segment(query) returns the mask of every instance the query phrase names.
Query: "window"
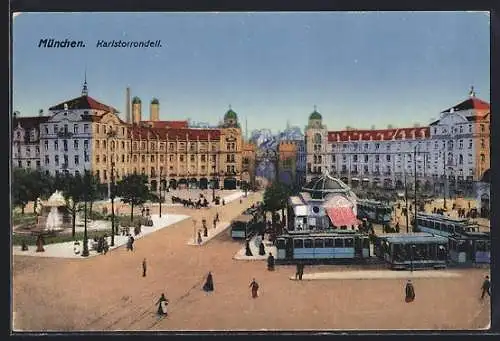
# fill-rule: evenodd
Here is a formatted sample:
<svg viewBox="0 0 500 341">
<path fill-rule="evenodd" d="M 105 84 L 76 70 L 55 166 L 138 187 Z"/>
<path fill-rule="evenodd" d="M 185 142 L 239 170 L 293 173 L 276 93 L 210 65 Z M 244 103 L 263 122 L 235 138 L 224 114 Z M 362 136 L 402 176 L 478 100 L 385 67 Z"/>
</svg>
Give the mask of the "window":
<svg viewBox="0 0 500 341">
<path fill-rule="evenodd" d="M 68 150 L 68 145 L 67 140 L 63 140 L 63 149 L 66 153 Z"/>
<path fill-rule="evenodd" d="M 459 140 L 459 149 L 463 149 L 463 140 Z"/>
<path fill-rule="evenodd" d="M 154 154 L 153 156 L 152 154 L 150 158 L 151 162 L 155 162 Z"/>
<path fill-rule="evenodd" d="M 79 141 L 78 140 L 74 140 L 74 149 L 77 150 L 79 149 Z"/>
<path fill-rule="evenodd" d="M 313 246 L 313 240 L 311 239 L 305 239 L 304 242 L 304 248 L 312 248 Z"/>
<path fill-rule="evenodd" d="M 459 164 L 463 164 L 463 156 L 461 153 L 459 156 Z"/>
<path fill-rule="evenodd" d="M 485 132 L 485 128 L 484 124 L 481 124 L 480 127 L 481 133 L 484 133 Z"/>
<path fill-rule="evenodd" d="M 66 123 L 64 126 L 64 133 L 68 133 L 68 126 Z"/>
<path fill-rule="evenodd" d="M 49 145 L 48 141 L 44 141 L 45 151 L 48 151 L 48 143 Z"/>
<path fill-rule="evenodd" d="M 88 150 L 89 145 L 89 141 L 88 140 L 84 140 L 84 150 Z"/>
<path fill-rule="evenodd" d="M 190 161 L 193 162 L 195 161 L 195 155 L 190 155 Z"/>
<path fill-rule="evenodd" d="M 54 126 L 54 134 L 57 134 L 58 132 L 58 126 L 56 123 Z"/>
<path fill-rule="evenodd" d="M 317 144 L 321 144 L 321 143 L 322 137 L 321 139 L 321 134 L 317 133 L 314 136 L 314 143 Z"/>
<path fill-rule="evenodd" d="M 391 156 L 390 155 L 386 155 L 386 161 L 389 162 L 391 161 Z"/>
<path fill-rule="evenodd" d="M 84 158 L 85 162 L 89 162 L 89 155 L 86 151 L 84 154 Z"/>
<path fill-rule="evenodd" d="M 79 164 L 79 155 L 75 155 L 74 158 L 74 163 L 77 167 Z"/>
<path fill-rule="evenodd" d="M 295 239 L 294 242 L 294 249 L 301 248 L 303 248 L 303 240 L 301 239 Z"/>
<path fill-rule="evenodd" d="M 344 246 L 344 240 L 340 238 L 335 238 L 334 243 L 336 248 L 343 248 Z"/>
<path fill-rule="evenodd" d="M 103 179 L 106 180 L 107 180 L 107 170 L 103 170 Z"/>
<path fill-rule="evenodd" d="M 346 249 L 347 248 L 353 247 L 354 243 L 354 242 L 353 238 L 346 238 L 344 241 Z"/>
<path fill-rule="evenodd" d="M 375 149 L 378 150 L 380 146 L 380 144 L 378 143 L 375 144 Z"/>
<path fill-rule="evenodd" d="M 172 162 L 173 162 L 173 156 L 171 153 L 169 156 L 169 161 Z"/>
<path fill-rule="evenodd" d="M 64 160 L 64 164 L 67 165 L 68 165 L 68 155 L 64 154 L 66 155 L 63 155 Z"/>
<path fill-rule="evenodd" d="M 100 162 L 100 158 L 99 155 L 96 155 L 96 163 L 99 163 Z"/>
<path fill-rule="evenodd" d="M 78 134 L 79 130 L 78 124 L 74 124 L 73 129 L 75 134 Z"/>
<path fill-rule="evenodd" d="M 324 239 L 317 238 L 319 239 L 314 239 L 314 247 L 317 248 L 323 248 L 324 243 L 323 240 Z"/>
<path fill-rule="evenodd" d="M 367 163 L 369 158 L 369 156 L 368 155 L 364 155 L 364 162 Z"/>
<path fill-rule="evenodd" d="M 84 133 L 88 133 L 88 128 L 89 128 L 88 124 L 84 124 Z"/>
<path fill-rule="evenodd" d="M 481 149 L 484 149 L 485 147 L 485 140 L 483 139 L 482 138 L 480 142 L 481 144 Z"/>
<path fill-rule="evenodd" d="M 18 167 L 21 168 L 22 166 L 22 162 L 20 161 L 18 161 Z"/>
<path fill-rule="evenodd" d="M 334 244 L 334 239 L 332 238 L 326 238 L 324 241 L 324 247 L 327 248 L 333 248 Z"/>
<path fill-rule="evenodd" d="M 59 166 L 59 156 L 57 155 L 55 155 L 54 159 L 56 167 L 57 166 Z"/>
<path fill-rule="evenodd" d="M 49 165 L 50 162 L 49 157 L 48 155 L 45 155 L 45 165 Z"/>
<path fill-rule="evenodd" d="M 180 155 L 180 162 L 184 162 L 184 155 Z"/>
<path fill-rule="evenodd" d="M 54 150 L 57 151 L 58 151 L 58 142 L 56 139 L 54 142 Z"/>
<path fill-rule="evenodd" d="M 484 163 L 485 161 L 485 154 L 481 153 L 480 156 L 481 163 Z"/>
<path fill-rule="evenodd" d="M 201 155 L 201 162 L 205 162 L 206 160 L 206 155 Z"/>
</svg>

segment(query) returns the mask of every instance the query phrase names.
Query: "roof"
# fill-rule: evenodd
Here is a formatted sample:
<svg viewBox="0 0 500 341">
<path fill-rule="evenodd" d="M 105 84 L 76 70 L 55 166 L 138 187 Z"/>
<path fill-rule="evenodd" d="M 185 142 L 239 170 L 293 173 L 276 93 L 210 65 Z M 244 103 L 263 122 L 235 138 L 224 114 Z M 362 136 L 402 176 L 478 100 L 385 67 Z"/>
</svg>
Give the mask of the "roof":
<svg viewBox="0 0 500 341">
<path fill-rule="evenodd" d="M 449 113 L 453 108 L 453 111 L 459 111 L 475 109 L 476 110 L 489 110 L 490 108 L 490 104 L 478 98 L 474 97 L 471 97 L 458 104 L 443 111 L 441 112 L 444 113 Z"/>
<path fill-rule="evenodd" d="M 159 104 L 159 100 L 157 98 L 153 98 L 151 101 L 151 104 Z"/>
<path fill-rule="evenodd" d="M 220 130 L 216 129 L 189 129 L 161 128 L 144 126 L 136 125 L 132 125 L 130 129 L 130 133 L 134 139 L 146 139 L 150 138 L 164 140 L 178 140 L 182 141 L 193 140 L 208 140 L 210 137 L 210 140 L 218 140 L 220 137 Z"/>
<path fill-rule="evenodd" d="M 309 118 L 310 120 L 314 119 L 317 120 L 321 120 L 322 118 L 321 114 L 315 110 L 310 114 Z"/>
<path fill-rule="evenodd" d="M 254 219 L 252 215 L 244 214 L 242 214 L 233 219 L 233 222 L 237 221 L 240 222 L 246 222 L 246 223 L 250 222 Z"/>
<path fill-rule="evenodd" d="M 445 237 L 435 235 L 428 233 L 390 233 L 386 234 L 376 237 L 379 239 L 384 239 L 391 243 L 425 243 L 431 241 L 439 242 L 443 243 L 447 243 L 448 239 Z"/>
<path fill-rule="evenodd" d="M 313 179 L 303 187 L 303 191 L 320 191 L 325 192 L 341 190 L 344 191 L 349 189 L 345 184 L 338 179 L 332 177 L 328 174 L 324 175 Z"/>
<path fill-rule="evenodd" d="M 430 136 L 430 127 L 413 127 L 411 128 L 399 128 L 375 130 L 354 130 L 332 131 L 328 131 L 328 142 L 361 141 L 384 141 L 406 139 L 424 139 Z"/>
<path fill-rule="evenodd" d="M 89 96 L 84 95 L 58 104 L 49 108 L 49 110 L 63 110 L 66 103 L 68 105 L 68 109 L 88 109 L 101 110 L 109 112 L 118 113 L 119 111 L 113 107 L 104 104 L 96 100 Z"/>
<path fill-rule="evenodd" d="M 186 120 L 184 121 L 140 121 L 147 124 L 155 128 L 178 128 L 176 129 L 183 128 L 188 128 L 188 121 Z"/>
<path fill-rule="evenodd" d="M 140 98 L 136 96 L 134 98 L 133 96 L 132 103 L 133 104 L 140 104 L 141 102 Z"/>
<path fill-rule="evenodd" d="M 25 117 L 21 117 L 17 116 L 19 117 L 14 118 L 13 125 L 13 129 L 14 129 L 19 125 L 25 130 L 30 130 L 34 128 L 38 129 L 39 128 L 39 124 L 44 123 L 48 121 L 50 117 L 48 116 L 37 116 Z"/>
<path fill-rule="evenodd" d="M 232 109 L 229 109 L 224 116 L 225 119 L 236 119 L 237 117 L 236 111 L 235 113 Z"/>
</svg>

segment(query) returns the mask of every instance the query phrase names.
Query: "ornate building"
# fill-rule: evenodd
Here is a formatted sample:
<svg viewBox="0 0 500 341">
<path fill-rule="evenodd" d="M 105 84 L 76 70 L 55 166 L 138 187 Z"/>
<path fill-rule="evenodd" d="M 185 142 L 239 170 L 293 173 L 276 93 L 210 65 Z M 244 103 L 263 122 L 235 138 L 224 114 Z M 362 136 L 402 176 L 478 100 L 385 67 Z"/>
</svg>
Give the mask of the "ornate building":
<svg viewBox="0 0 500 341">
<path fill-rule="evenodd" d="M 407 184 L 411 189 L 415 184 L 435 192 L 458 193 L 473 194 L 473 185 L 490 166 L 489 136 L 490 132 L 490 113 L 489 104 L 475 97 L 475 93 L 471 89 L 470 98 L 442 112 L 440 118 L 426 127 L 399 128 L 362 130 L 354 129 L 339 131 L 328 131 L 322 120 L 321 114 L 315 110 L 310 116 L 305 136 L 307 155 L 307 179 L 315 178 L 324 172 L 329 172 L 354 188 L 361 186 L 365 188 L 380 187 L 402 189 L 406 178 Z"/>
<path fill-rule="evenodd" d="M 12 163 L 14 167 L 25 168 L 34 170 L 37 169 L 41 169 L 40 152 L 40 126 L 48 120 L 49 116 L 43 116 L 43 111 L 40 111 L 39 116 L 29 117 L 19 117 L 18 113 L 14 113 L 13 122 L 12 149 Z"/>
</svg>

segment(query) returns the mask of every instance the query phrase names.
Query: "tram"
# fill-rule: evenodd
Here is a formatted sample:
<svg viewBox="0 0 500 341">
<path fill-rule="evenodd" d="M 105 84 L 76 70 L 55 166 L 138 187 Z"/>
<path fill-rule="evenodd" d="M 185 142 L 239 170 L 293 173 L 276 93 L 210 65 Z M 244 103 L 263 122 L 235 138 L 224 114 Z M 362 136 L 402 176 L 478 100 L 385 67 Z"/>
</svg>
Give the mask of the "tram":
<svg viewBox="0 0 500 341">
<path fill-rule="evenodd" d="M 448 254 L 448 239 L 444 237 L 435 235 L 428 233 L 416 233 L 406 234 L 394 233 L 375 237 L 374 252 L 377 257 L 385 261 L 391 269 L 410 269 L 445 268 L 447 264 Z"/>
<path fill-rule="evenodd" d="M 470 263 L 483 264 L 490 264 L 490 256 L 491 244 L 490 233 L 484 232 L 464 232 L 459 234 L 454 234 L 449 236 L 449 245 L 450 261 L 457 264 L 466 264 Z"/>
<path fill-rule="evenodd" d="M 277 248 L 277 260 L 313 260 L 317 261 L 321 260 L 344 259 L 362 259 L 370 257 L 370 243 L 368 235 L 356 231 L 344 230 L 337 230 L 333 232 L 296 234 L 285 234 L 277 237 L 275 244 Z"/>
<path fill-rule="evenodd" d="M 357 200 L 357 213 L 358 219 L 366 219 L 370 222 L 381 224 L 385 224 L 391 222 L 391 216 L 394 208 L 390 205 L 385 204 L 379 201 L 364 199 L 366 200 Z"/>
<path fill-rule="evenodd" d="M 416 215 L 416 222 L 414 219 L 413 223 L 416 232 L 424 232 L 446 237 L 448 237 L 454 234 L 460 234 L 470 232 L 479 232 L 479 225 L 472 223 L 467 219 L 454 218 L 437 214 L 419 213 Z"/>
<path fill-rule="evenodd" d="M 261 212 L 259 208 L 248 208 L 239 216 L 232 220 L 231 225 L 231 237 L 234 239 L 245 239 L 250 238 L 257 233 L 262 232 L 265 228 L 265 222 L 264 217 Z"/>
</svg>

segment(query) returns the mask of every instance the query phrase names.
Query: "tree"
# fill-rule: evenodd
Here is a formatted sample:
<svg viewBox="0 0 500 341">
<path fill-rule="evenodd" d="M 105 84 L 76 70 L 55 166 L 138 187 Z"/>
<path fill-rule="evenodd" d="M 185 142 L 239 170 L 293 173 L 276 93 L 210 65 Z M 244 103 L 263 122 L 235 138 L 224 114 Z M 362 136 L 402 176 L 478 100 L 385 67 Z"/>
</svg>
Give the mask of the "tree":
<svg viewBox="0 0 500 341">
<path fill-rule="evenodd" d="M 13 172 L 12 181 L 12 189 L 13 201 L 14 205 L 21 207 L 21 214 L 25 215 L 24 214 L 24 210 L 29 201 L 31 196 L 30 189 L 29 178 L 28 174 L 26 170 L 21 168 L 15 168 Z"/>
<path fill-rule="evenodd" d="M 273 182 L 270 186 L 266 188 L 263 199 L 264 203 L 264 207 L 266 211 L 271 211 L 272 215 L 273 224 L 275 224 L 275 212 L 281 209 L 282 211 L 282 217 L 284 217 L 284 210 L 287 204 L 288 198 L 291 193 L 290 189 L 282 183 L 277 182 Z"/>
<path fill-rule="evenodd" d="M 131 174 L 122 178 L 122 180 L 118 182 L 117 187 L 117 191 L 121 198 L 121 202 L 127 203 L 131 205 L 131 213 L 130 217 L 132 223 L 133 219 L 133 212 L 134 206 L 140 205 L 146 202 L 150 197 L 150 193 L 149 189 L 147 185 L 147 177 L 142 174 Z"/>
<path fill-rule="evenodd" d="M 94 174 L 89 173 L 91 172 L 87 172 L 85 176 L 87 177 L 86 182 L 86 190 L 87 200 L 89 204 L 89 208 L 90 216 L 92 216 L 93 202 L 99 198 L 100 196 L 99 190 L 100 184 L 99 178 Z"/>
<path fill-rule="evenodd" d="M 63 181 L 61 181 L 62 186 L 62 190 L 66 199 L 66 206 L 70 212 L 72 217 L 72 237 L 75 238 L 76 218 L 77 213 L 82 209 L 79 204 L 84 198 L 87 187 L 84 182 L 82 176 L 78 175 L 73 175 L 68 173 L 62 177 Z"/>
<path fill-rule="evenodd" d="M 53 186 L 54 179 L 49 175 L 37 170 L 38 171 L 28 171 L 29 182 L 30 192 L 30 200 L 34 202 L 33 208 L 33 212 L 36 213 L 37 205 L 37 199 L 40 197 L 47 197 L 51 194 L 51 190 Z"/>
</svg>

